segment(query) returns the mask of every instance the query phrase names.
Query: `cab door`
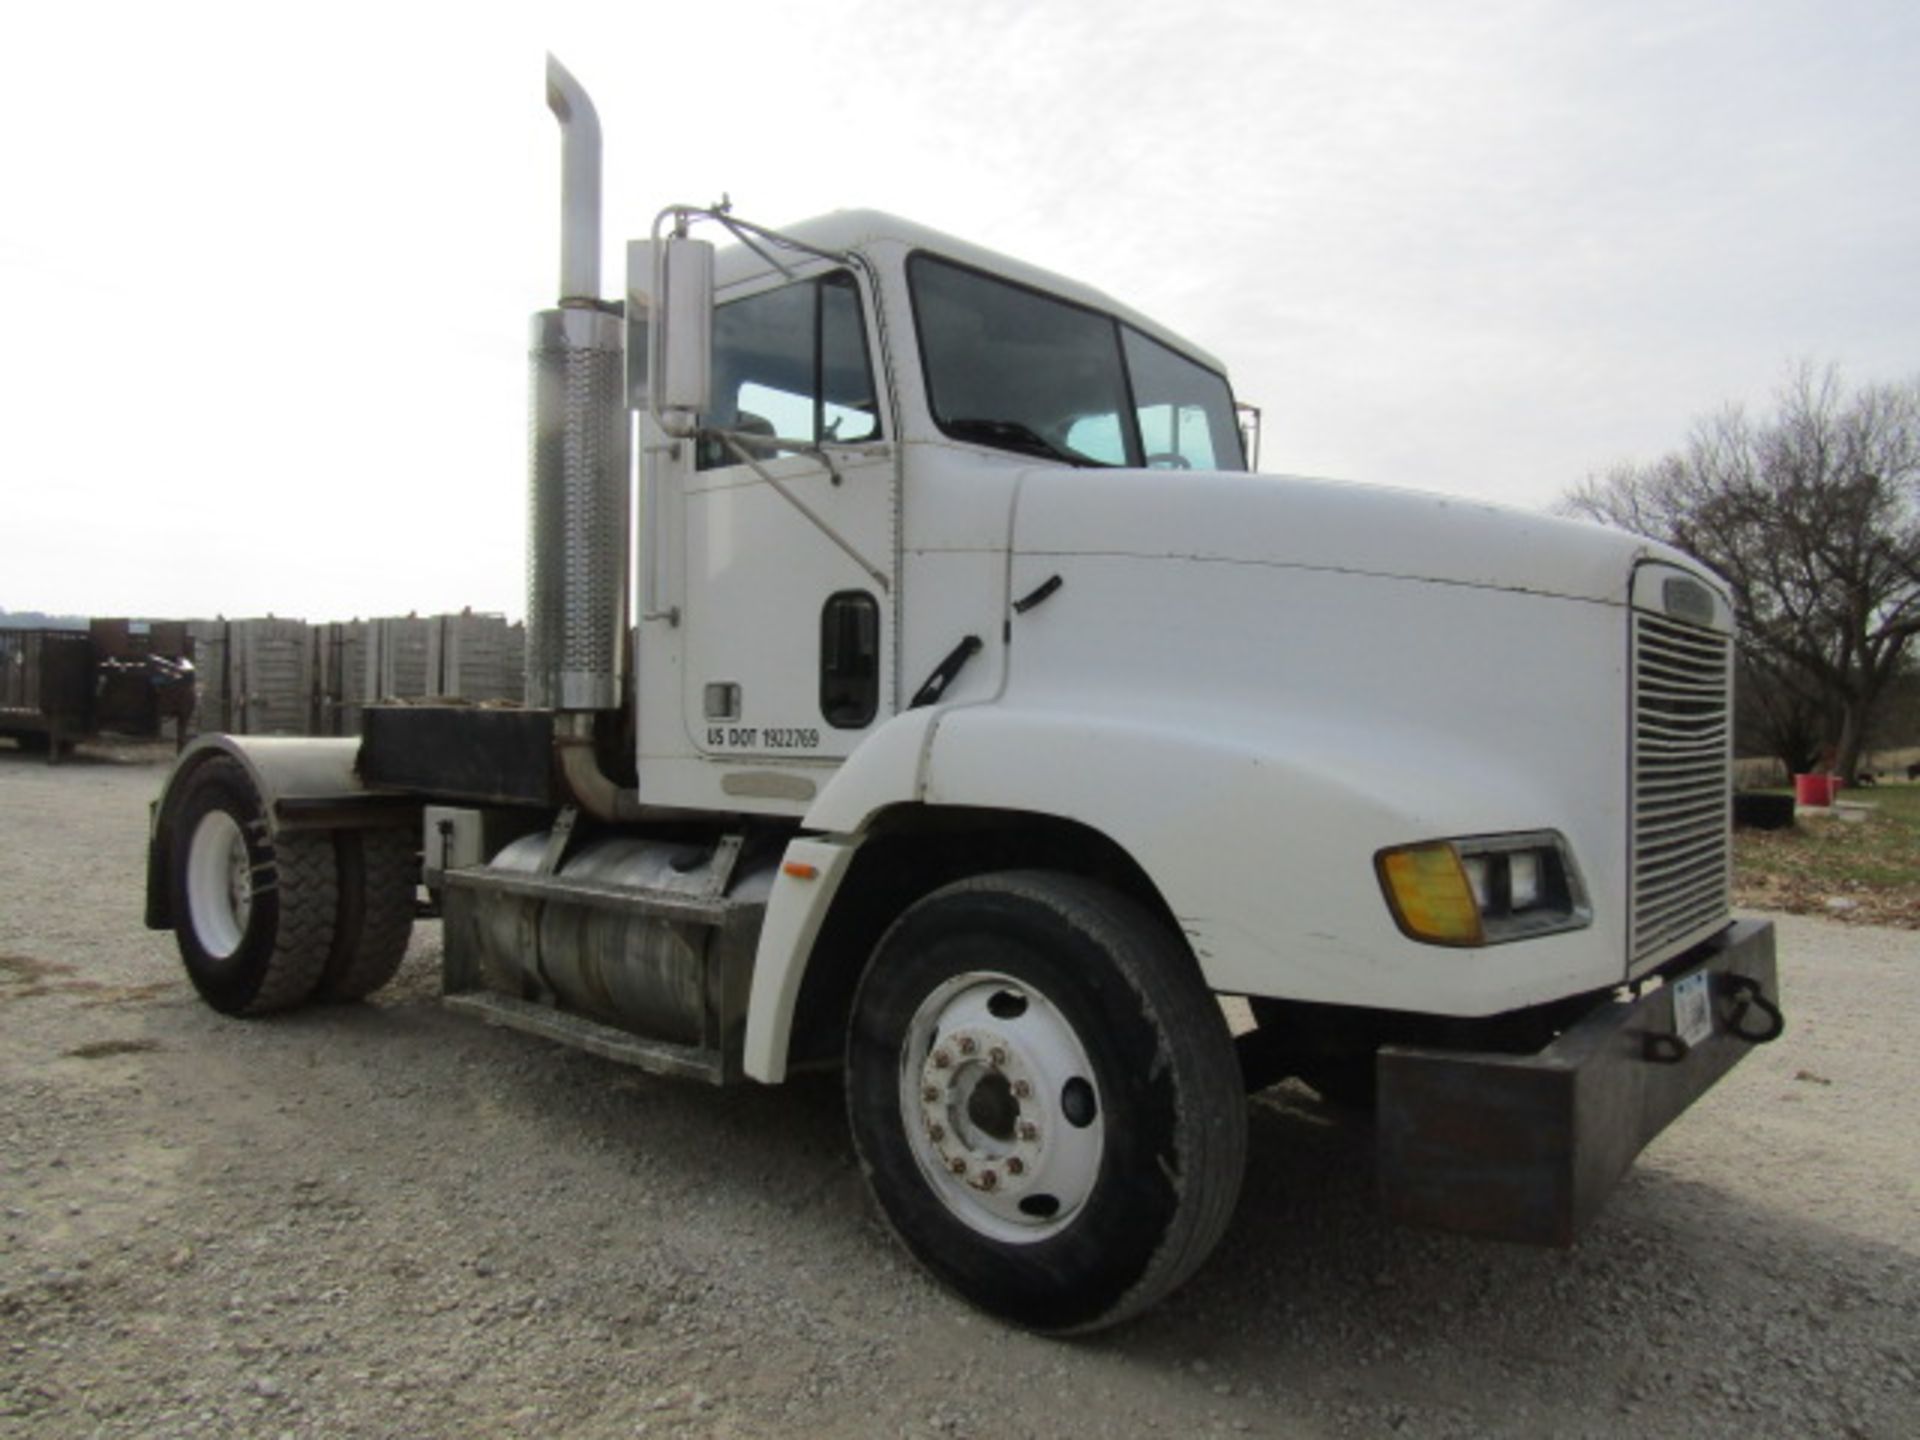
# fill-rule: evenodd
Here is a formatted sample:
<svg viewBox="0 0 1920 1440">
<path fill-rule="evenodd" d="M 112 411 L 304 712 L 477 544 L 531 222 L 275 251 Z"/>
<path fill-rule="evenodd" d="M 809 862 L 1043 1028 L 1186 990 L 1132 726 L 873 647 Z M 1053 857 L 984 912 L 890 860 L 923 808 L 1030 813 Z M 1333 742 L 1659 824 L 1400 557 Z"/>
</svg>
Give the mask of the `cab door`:
<svg viewBox="0 0 1920 1440">
<path fill-rule="evenodd" d="M 710 758 L 799 763 L 839 760 L 896 707 L 891 693 L 897 475 L 875 377 L 866 304 L 852 272 L 834 269 L 793 281 L 783 278 L 716 307 L 713 328 L 713 398 L 685 490 L 683 715 L 696 749 Z"/>
</svg>

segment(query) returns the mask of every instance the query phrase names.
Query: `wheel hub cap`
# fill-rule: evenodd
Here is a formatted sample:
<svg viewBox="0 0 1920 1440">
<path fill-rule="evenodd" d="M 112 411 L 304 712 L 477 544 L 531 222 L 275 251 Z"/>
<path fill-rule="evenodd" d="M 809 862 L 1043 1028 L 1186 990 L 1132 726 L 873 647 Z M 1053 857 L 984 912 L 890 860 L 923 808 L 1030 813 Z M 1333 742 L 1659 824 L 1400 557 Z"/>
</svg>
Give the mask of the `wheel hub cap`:
<svg viewBox="0 0 1920 1440">
<path fill-rule="evenodd" d="M 250 920 L 254 884 L 246 840 L 236 821 L 225 810 L 212 810 L 202 817 L 195 828 L 188 853 L 186 887 L 191 921 L 196 939 L 209 957 L 222 960 L 237 952 Z"/>
<path fill-rule="evenodd" d="M 1079 1212 L 1094 1188 L 1103 1147 L 1103 1121 L 1092 1069 L 1084 1047 L 1063 1014 L 1035 989 L 1008 977 L 975 973 L 954 978 L 929 995 L 915 1014 L 902 1064 L 901 1113 L 914 1154 L 933 1189 L 956 1215 L 975 1230 L 1015 1244 L 1036 1241 L 1059 1231 Z"/>
</svg>

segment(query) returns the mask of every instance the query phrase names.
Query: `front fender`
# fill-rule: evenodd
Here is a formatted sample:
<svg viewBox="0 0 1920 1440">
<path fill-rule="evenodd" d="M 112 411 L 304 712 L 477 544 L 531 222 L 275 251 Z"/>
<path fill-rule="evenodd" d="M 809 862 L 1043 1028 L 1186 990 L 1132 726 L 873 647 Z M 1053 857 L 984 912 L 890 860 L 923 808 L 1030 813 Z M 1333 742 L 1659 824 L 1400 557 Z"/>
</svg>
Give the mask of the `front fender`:
<svg viewBox="0 0 1920 1440">
<path fill-rule="evenodd" d="M 863 830 L 874 816 L 892 806 L 921 799 L 924 790 L 926 758 L 934 734 L 947 709 L 930 706 L 898 713 L 855 749 L 834 774 L 804 816 L 802 824 L 805 830 L 850 836 Z"/>
<path fill-rule="evenodd" d="M 929 742 L 945 710 L 928 707 L 898 714 L 862 743 L 835 773 L 804 816 L 802 829 L 822 836 L 791 841 L 776 876 L 755 957 L 745 1040 L 744 1070 L 750 1077 L 771 1083 L 784 1079 L 791 1025 L 814 942 L 835 901 L 862 834 L 874 817 L 891 807 L 920 799 Z"/>
<path fill-rule="evenodd" d="M 1152 881 L 1186 933 L 1207 981 L 1216 991 L 1456 1015 L 1488 1014 L 1608 983 L 1619 974 L 1619 941 L 1603 925 L 1517 944 L 1458 951 L 1417 944 L 1399 933 L 1380 891 L 1373 860 L 1382 848 L 1435 838 L 1543 829 L 1567 832 L 1577 859 L 1603 843 L 1603 827 L 1581 828 L 1578 776 L 1560 786 L 1470 742 L 1397 727 L 1392 721 L 1340 726 L 1305 717 L 1272 720 L 1251 733 L 1165 710 L 1127 719 L 1082 711 L 990 705 L 949 710 L 931 739 L 924 802 L 1035 812 L 1077 821 L 1107 836 L 1127 852 Z"/>
</svg>

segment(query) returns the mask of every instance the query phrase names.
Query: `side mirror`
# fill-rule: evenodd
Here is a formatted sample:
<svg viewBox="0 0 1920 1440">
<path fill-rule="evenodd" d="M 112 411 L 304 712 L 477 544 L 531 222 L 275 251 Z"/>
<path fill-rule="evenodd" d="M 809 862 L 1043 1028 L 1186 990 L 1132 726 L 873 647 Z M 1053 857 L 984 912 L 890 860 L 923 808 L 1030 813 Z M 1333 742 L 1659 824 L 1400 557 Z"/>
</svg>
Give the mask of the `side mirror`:
<svg viewBox="0 0 1920 1440">
<path fill-rule="evenodd" d="M 652 355 L 650 370 L 649 408 L 665 433 L 683 438 L 694 433 L 698 416 L 710 409 L 715 246 L 708 241 L 671 236 L 656 244 Z"/>
</svg>

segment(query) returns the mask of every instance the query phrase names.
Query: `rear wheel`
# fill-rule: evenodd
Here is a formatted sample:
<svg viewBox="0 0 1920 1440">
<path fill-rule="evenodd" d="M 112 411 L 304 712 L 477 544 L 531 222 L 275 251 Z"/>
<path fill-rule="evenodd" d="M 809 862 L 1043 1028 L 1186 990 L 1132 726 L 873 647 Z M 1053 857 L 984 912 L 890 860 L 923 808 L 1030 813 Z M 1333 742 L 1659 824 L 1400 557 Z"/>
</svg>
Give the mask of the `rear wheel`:
<svg viewBox="0 0 1920 1440">
<path fill-rule="evenodd" d="M 188 776 L 171 831 L 170 882 L 176 941 L 190 979 L 207 1004 L 228 1015 L 257 1015 L 302 1004 L 312 995 L 325 970 L 334 939 L 338 888 L 333 841 L 327 834 L 272 835 L 263 804 L 240 764 L 222 758 L 208 761 Z"/>
<path fill-rule="evenodd" d="M 419 869 L 414 834 L 404 830 L 337 831 L 334 838 L 338 864 L 339 906 L 333 948 L 316 993 L 318 999 L 334 1001 L 358 1000 L 379 990 L 392 979 L 404 959 L 411 934 Z"/>
<path fill-rule="evenodd" d="M 1023 872 L 980 877 L 937 892 L 911 908 L 884 937 L 859 988 L 848 1052 L 848 1103 L 856 1147 L 881 1208 L 905 1244 L 936 1277 L 980 1308 L 1041 1331 L 1087 1331 L 1116 1323 L 1146 1308 L 1184 1281 L 1212 1251 L 1230 1217 L 1244 1166 L 1246 1114 L 1237 1061 L 1222 1016 L 1177 937 L 1125 896 L 1075 877 Z"/>
</svg>

